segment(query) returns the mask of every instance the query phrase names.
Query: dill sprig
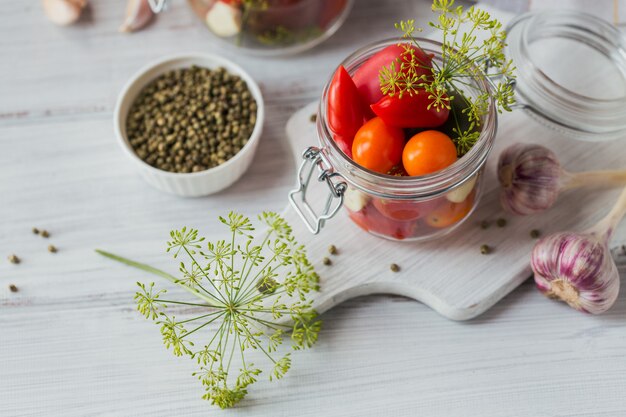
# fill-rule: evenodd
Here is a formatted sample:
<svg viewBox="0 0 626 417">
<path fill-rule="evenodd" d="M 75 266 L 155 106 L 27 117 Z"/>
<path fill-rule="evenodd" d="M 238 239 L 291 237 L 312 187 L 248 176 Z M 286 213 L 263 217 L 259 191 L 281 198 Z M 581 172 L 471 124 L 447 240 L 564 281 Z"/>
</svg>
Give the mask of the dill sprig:
<svg viewBox="0 0 626 417">
<path fill-rule="evenodd" d="M 262 369 L 247 359 L 245 353 L 250 350 L 261 351 L 269 366 L 269 380 L 281 379 L 291 367 L 291 353 L 277 354 L 286 334 L 290 334 L 291 346 L 296 350 L 310 347 L 316 342 L 321 325 L 307 295 L 318 290 L 319 278 L 306 255 L 304 246 L 298 245 L 287 222 L 276 213 L 266 212 L 259 216 L 259 221 L 268 228 L 258 239 L 251 234 L 255 229 L 247 217 L 232 212 L 226 217 L 220 217 L 220 221 L 231 230 L 231 239 L 206 243 L 204 237 L 199 237 L 196 229 L 184 228 L 172 231 L 166 250 L 176 258 L 185 258 L 179 265 L 180 276 L 176 277 L 163 271 L 99 250 L 100 254 L 167 279 L 195 296 L 200 300 L 185 301 L 170 299 L 165 289 L 155 289 L 154 283 L 146 284 L 138 283 L 139 289 L 135 296 L 138 311 L 146 318 L 154 321 L 159 325 L 165 346 L 176 356 L 186 356 L 198 362 L 199 370 L 193 374 L 199 379 L 205 390 L 203 398 L 222 408 L 232 407 L 245 397 L 251 384 L 257 381 Z M 181 321 L 167 312 L 167 308 L 181 305 L 191 307 L 197 315 Z"/>
<path fill-rule="evenodd" d="M 452 138 L 456 145 L 459 157 L 468 152 L 480 137 L 480 127 L 484 117 L 488 113 L 491 99 L 494 100 L 498 112 L 511 111 L 511 107 L 515 102 L 513 89 L 514 71 L 512 61 L 506 59 L 504 52 L 506 34 L 498 20 L 492 18 L 488 12 L 472 7 L 466 10 L 461 6 L 454 7 L 454 0 L 433 0 L 432 11 L 439 14 L 437 21 L 428 23 L 431 27 L 442 32 L 441 64 L 433 61 L 432 66 L 427 66 L 416 57 L 412 45 L 422 50 L 414 34 L 422 30 L 414 27 L 414 20 L 403 21 L 394 25 L 402 34 L 402 38 L 409 40 L 409 44 L 401 43 L 405 49 L 402 55 L 397 61 L 381 69 L 379 76 L 382 93 L 392 96 L 399 95 L 427 94 L 432 103 L 428 106 L 438 110 L 449 109 L 454 123 Z M 481 89 L 475 81 L 483 79 L 486 75 L 482 68 L 488 69 L 491 87 L 486 91 Z M 461 112 L 467 123 L 462 123 L 455 107 L 450 105 L 458 94 L 463 104 Z M 485 40 L 477 41 L 479 33 Z"/>
</svg>

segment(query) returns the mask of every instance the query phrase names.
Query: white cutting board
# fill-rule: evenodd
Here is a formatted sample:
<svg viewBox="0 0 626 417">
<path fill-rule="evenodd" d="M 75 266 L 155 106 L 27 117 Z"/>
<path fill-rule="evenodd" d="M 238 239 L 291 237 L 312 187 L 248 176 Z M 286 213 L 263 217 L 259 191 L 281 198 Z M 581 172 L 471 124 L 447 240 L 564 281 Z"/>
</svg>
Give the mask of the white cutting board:
<svg viewBox="0 0 626 417">
<path fill-rule="evenodd" d="M 495 146 L 487 165 L 483 195 L 477 210 L 462 226 L 450 235 L 427 243 L 390 242 L 370 235 L 353 224 L 343 209 L 316 236 L 309 232 L 295 211 L 289 206 L 284 214 L 293 228 L 297 240 L 306 245 L 309 255 L 321 277 L 321 291 L 314 296 L 314 307 L 322 313 L 347 299 L 362 295 L 381 293 L 402 295 L 422 302 L 450 320 L 467 320 L 478 316 L 531 276 L 529 256 L 535 240 L 530 237 L 530 230 L 537 228 L 544 234 L 564 230 L 582 230 L 596 221 L 606 213 L 617 197 L 618 190 L 575 190 L 563 195 L 552 209 L 538 215 L 522 217 L 506 215 L 500 207 L 498 199 L 499 188 L 495 174 L 495 165 L 501 150 L 514 142 L 530 142 L 541 143 L 556 151 L 565 168 L 575 171 L 609 168 L 626 167 L 626 140 L 600 143 L 588 143 L 565 138 L 559 133 L 537 123 L 520 109 L 512 113 L 502 115 Z M 310 146 L 319 146 L 315 126 L 309 119 L 317 110 L 317 103 L 312 103 L 293 115 L 287 125 L 287 134 L 296 165 L 300 166 L 302 151 Z M 499 228 L 494 224 L 484 231 L 478 224 L 485 219 L 494 223 L 498 217 L 507 218 L 507 227 Z M 327 190 L 325 183 L 316 183 L 309 190 L 314 195 L 326 196 Z M 626 227 L 619 227 L 612 245 L 622 244 L 626 239 Z M 481 255 L 480 248 L 485 243 L 495 248 L 491 255 Z M 333 243 L 340 252 L 335 256 L 329 255 L 327 247 Z M 394 274 L 389 267 L 392 262 L 398 264 L 402 270 Z M 333 263 L 329 266 L 322 264 L 323 257 L 329 257 Z"/>
<path fill-rule="evenodd" d="M 501 150 L 515 142 L 539 143 L 555 150 L 565 169 L 576 172 L 580 171 L 619 168 L 626 169 L 626 139 L 600 143 L 589 143 L 566 138 L 560 133 L 538 123 L 521 109 L 500 116 L 496 143 L 487 164 L 482 198 L 476 211 L 461 227 L 448 236 L 426 243 L 396 243 L 371 236 L 354 225 L 343 210 L 333 219 L 328 221 L 319 235 L 312 235 L 292 208 L 288 207 L 285 214 L 299 242 L 304 243 L 321 277 L 321 292 L 314 297 L 314 306 L 321 313 L 347 299 L 365 294 L 384 293 L 401 295 L 421 301 L 449 319 L 467 320 L 480 315 L 531 276 L 529 257 L 535 241 L 530 236 L 531 229 L 538 229 L 544 234 L 566 230 L 583 230 L 603 216 L 613 204 L 621 190 L 575 190 L 563 195 L 552 209 L 534 216 L 520 217 L 505 215 L 498 201 L 499 187 L 496 177 L 495 166 Z M 309 118 L 317 111 L 317 103 L 312 103 L 292 116 L 287 125 L 287 134 L 296 164 L 300 166 L 302 153 L 308 146 L 319 146 L 315 125 Z M 486 9 L 505 25 L 513 16 L 483 4 L 480 8 Z M 622 245 L 626 240 L 626 223 L 616 231 L 612 246 Z M 319 183 L 309 191 L 325 198 L 328 189 L 325 184 Z M 480 248 L 484 243 L 495 249 L 491 255 L 481 255 Z M 507 227 L 499 228 L 493 224 L 498 217 L 507 218 Z M 339 255 L 330 257 L 327 249 L 331 243 L 338 247 Z M 482 220 L 492 221 L 491 227 L 485 230 L 478 227 Z M 389 267 L 393 263 L 399 264 L 401 271 L 394 274 Z M 322 262 L 324 256 L 332 259 L 333 265 L 325 266 Z"/>
</svg>

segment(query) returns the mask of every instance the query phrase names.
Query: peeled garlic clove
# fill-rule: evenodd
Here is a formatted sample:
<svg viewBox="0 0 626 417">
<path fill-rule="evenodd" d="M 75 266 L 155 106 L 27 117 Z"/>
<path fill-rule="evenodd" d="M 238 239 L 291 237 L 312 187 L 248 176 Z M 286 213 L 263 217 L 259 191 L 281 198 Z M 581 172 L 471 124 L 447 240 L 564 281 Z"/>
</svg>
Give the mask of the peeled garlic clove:
<svg viewBox="0 0 626 417">
<path fill-rule="evenodd" d="M 606 244 L 593 235 L 565 232 L 551 235 L 539 241 L 533 250 L 531 260 L 531 265 L 534 272 L 534 278 L 538 289 L 548 297 L 562 300 L 577 310 L 593 314 L 599 314 L 608 310 L 615 302 L 618 296 L 620 284 L 620 277 L 616 266 Z"/>
<path fill-rule="evenodd" d="M 154 13 L 151 8 L 148 0 L 128 0 L 125 20 L 120 28 L 120 32 L 134 32 L 144 27 L 150 22 L 154 15 Z"/>
<path fill-rule="evenodd" d="M 462 185 L 447 193 L 446 196 L 447 200 L 453 203 L 460 203 L 466 200 L 469 194 L 471 193 L 475 186 L 477 181 L 477 174 L 471 178 L 471 179 L 467 181 Z"/>
<path fill-rule="evenodd" d="M 87 0 L 43 0 L 43 8 L 45 13 L 49 20 L 58 25 L 64 26 L 72 24 L 78 20 L 87 3 Z"/>
<path fill-rule="evenodd" d="M 361 191 L 348 187 L 344 194 L 344 203 L 347 208 L 352 211 L 355 212 L 361 211 L 369 202 L 369 197 Z"/>
<path fill-rule="evenodd" d="M 238 6 L 219 0 L 208 10 L 205 21 L 208 26 L 217 36 L 224 37 L 229 37 L 234 36 L 240 33 L 242 28 L 242 11 Z"/>
<path fill-rule="evenodd" d="M 512 214 L 527 215 L 540 212 L 549 208 L 554 204 L 558 197 L 560 189 L 560 178 L 562 171 L 560 164 L 555 154 L 543 146 L 531 144 L 514 144 L 502 152 L 499 159 L 497 171 L 499 181 L 502 187 L 500 201 L 504 209 Z"/>
</svg>

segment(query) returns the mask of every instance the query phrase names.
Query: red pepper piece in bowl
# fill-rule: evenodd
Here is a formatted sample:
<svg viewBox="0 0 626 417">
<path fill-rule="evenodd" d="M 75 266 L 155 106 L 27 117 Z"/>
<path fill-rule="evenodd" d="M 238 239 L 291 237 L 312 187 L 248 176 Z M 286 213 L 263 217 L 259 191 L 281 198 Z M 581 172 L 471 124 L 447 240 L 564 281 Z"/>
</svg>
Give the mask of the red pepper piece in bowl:
<svg viewBox="0 0 626 417">
<path fill-rule="evenodd" d="M 385 96 L 379 100 L 376 104 L 371 105 L 371 108 L 376 115 L 385 121 L 388 125 L 405 128 L 432 128 L 441 126 L 448 120 L 449 111 L 446 107 L 438 108 L 433 104 L 433 100 L 429 98 L 429 93 L 420 89 L 418 93 L 411 95 L 405 94 L 400 99 L 399 95 L 389 96 Z"/>
<path fill-rule="evenodd" d="M 369 104 L 375 104 L 383 98 L 383 94 L 381 90 L 379 74 L 383 67 L 388 68 L 393 64 L 396 71 L 400 71 L 402 64 L 408 64 L 412 61 L 411 54 L 406 51 L 410 50 L 415 57 L 415 61 L 420 63 L 418 67 L 412 66 L 416 77 L 423 75 L 428 75 L 432 73 L 432 56 L 410 44 L 401 44 L 399 45 L 391 45 L 381 50 L 366 61 L 355 73 L 353 77 L 356 86 L 363 100 Z M 403 72 L 407 72 L 411 70 L 410 65 L 404 65 Z"/>
<path fill-rule="evenodd" d="M 352 158 L 352 144 L 356 133 L 367 120 L 371 112 L 362 101 L 357 89 L 352 79 L 344 67 L 340 66 L 337 70 L 329 86 L 327 104 L 327 115 L 328 125 L 333 135 L 334 140 L 345 154 Z"/>
</svg>

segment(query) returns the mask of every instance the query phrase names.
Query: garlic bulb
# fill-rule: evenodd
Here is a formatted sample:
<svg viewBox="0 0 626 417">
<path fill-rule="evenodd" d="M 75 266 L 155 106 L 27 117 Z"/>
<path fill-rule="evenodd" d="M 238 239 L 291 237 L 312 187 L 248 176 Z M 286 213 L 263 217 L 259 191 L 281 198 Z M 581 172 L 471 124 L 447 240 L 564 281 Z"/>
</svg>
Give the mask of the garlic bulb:
<svg viewBox="0 0 626 417">
<path fill-rule="evenodd" d="M 49 20 L 58 25 L 64 26 L 69 25 L 77 21 L 87 4 L 87 0 L 43 0 L 42 4 L 45 13 Z"/>
<path fill-rule="evenodd" d="M 513 214 L 526 215 L 537 213 L 550 208 L 556 201 L 560 192 L 571 189 L 586 186 L 620 186 L 626 184 L 626 171 L 603 171 L 572 173 L 563 170 L 555 154 L 550 150 L 540 145 L 517 143 L 504 150 L 500 156 L 498 163 L 498 178 L 502 188 L 500 199 L 501 204 L 505 210 Z"/>
<path fill-rule="evenodd" d="M 357 212 L 363 209 L 368 203 L 370 199 L 367 195 L 360 191 L 348 186 L 344 194 L 344 203 L 348 209 L 354 212 Z"/>
<path fill-rule="evenodd" d="M 119 30 L 121 32 L 134 32 L 144 27 L 152 20 L 154 13 L 149 3 L 149 0 L 128 0 L 125 19 Z"/>
<path fill-rule="evenodd" d="M 618 296 L 620 285 L 620 276 L 608 246 L 613 232 L 626 212 L 626 188 L 614 207 L 608 215 L 591 229 L 583 233 L 565 232 L 553 234 L 540 240 L 534 247 L 531 258 L 531 266 L 534 272 L 534 280 L 539 290 L 549 297 L 561 300 L 580 311 L 593 314 L 599 314 L 608 310 L 615 302 Z"/>
<path fill-rule="evenodd" d="M 447 193 L 446 197 L 450 202 L 455 203 L 461 203 L 465 201 L 474 188 L 476 184 L 478 178 L 478 174 L 476 174 L 462 185 Z"/>
<path fill-rule="evenodd" d="M 209 10 L 206 15 L 205 19 L 208 26 L 217 36 L 224 37 L 229 37 L 234 36 L 240 33 L 242 29 L 242 10 L 235 4 L 222 0 L 217 0 Z"/>
</svg>

